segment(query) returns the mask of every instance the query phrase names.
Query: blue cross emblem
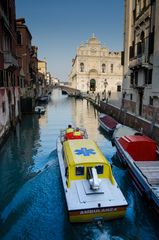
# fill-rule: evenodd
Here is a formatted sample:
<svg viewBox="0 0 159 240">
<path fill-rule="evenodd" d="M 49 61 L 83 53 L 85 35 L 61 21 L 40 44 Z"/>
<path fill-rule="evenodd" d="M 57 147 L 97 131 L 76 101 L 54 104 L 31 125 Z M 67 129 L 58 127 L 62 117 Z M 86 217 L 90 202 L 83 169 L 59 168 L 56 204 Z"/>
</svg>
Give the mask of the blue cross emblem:
<svg viewBox="0 0 159 240">
<path fill-rule="evenodd" d="M 97 153 L 92 149 L 82 148 L 80 149 L 76 149 L 75 151 L 76 155 L 82 155 L 87 156 L 94 155 Z"/>
</svg>

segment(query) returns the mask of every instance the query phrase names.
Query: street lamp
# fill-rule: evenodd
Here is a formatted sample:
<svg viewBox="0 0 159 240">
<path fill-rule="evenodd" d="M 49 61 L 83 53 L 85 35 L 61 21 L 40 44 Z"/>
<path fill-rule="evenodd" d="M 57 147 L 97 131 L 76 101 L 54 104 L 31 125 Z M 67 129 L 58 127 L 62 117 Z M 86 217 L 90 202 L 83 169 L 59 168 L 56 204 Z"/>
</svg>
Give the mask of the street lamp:
<svg viewBox="0 0 159 240">
<path fill-rule="evenodd" d="M 105 94 L 105 101 L 106 99 L 106 90 L 108 83 L 106 78 L 104 81 Z"/>
</svg>

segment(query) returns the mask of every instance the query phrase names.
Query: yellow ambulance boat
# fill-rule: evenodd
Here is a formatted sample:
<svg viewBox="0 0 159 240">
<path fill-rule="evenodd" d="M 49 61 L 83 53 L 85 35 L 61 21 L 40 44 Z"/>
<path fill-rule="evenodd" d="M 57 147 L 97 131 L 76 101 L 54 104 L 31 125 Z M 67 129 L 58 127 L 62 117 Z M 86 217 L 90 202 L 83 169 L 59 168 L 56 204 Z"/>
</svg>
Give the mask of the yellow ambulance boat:
<svg viewBox="0 0 159 240">
<path fill-rule="evenodd" d="M 125 213 L 128 204 L 123 195 L 112 174 L 111 166 L 110 165 L 95 142 L 89 139 L 69 140 L 61 142 L 60 136 L 57 141 L 57 149 L 59 161 L 60 170 L 66 199 L 69 217 L 70 222 L 87 222 L 95 220 L 106 220 L 118 218 L 123 217 Z"/>
</svg>

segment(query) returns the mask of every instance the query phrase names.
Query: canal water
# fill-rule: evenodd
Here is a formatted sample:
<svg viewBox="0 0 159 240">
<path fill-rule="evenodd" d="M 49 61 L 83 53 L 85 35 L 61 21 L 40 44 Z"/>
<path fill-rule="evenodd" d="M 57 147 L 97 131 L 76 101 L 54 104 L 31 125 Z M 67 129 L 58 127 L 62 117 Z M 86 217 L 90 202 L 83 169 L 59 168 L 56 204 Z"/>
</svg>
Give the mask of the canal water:
<svg viewBox="0 0 159 240">
<path fill-rule="evenodd" d="M 142 199 L 132 184 L 131 180 L 128 175 L 127 171 L 120 168 L 117 163 L 117 159 L 113 157 L 115 153 L 115 148 L 111 146 L 111 143 L 108 137 L 99 127 L 97 118 L 98 112 L 94 109 L 92 105 L 85 100 L 76 100 L 61 94 L 60 90 L 54 90 L 47 108 L 46 114 L 39 118 L 37 115 L 25 116 L 22 122 L 17 126 L 16 130 L 9 138 L 3 147 L 0 151 L 0 239 L 8 240 L 13 239 L 39 240 L 43 239 L 72 240 L 120 240 L 124 239 L 147 240 L 155 240 L 159 239 L 159 222 L 157 217 L 151 208 Z M 119 220 L 108 221 L 99 226 L 95 223 L 81 224 L 70 224 L 67 217 L 66 204 L 60 174 L 56 149 L 56 140 L 59 134 L 59 130 L 64 128 L 70 123 L 77 126 L 86 128 L 88 133 L 89 137 L 97 142 L 104 154 L 113 165 L 113 173 L 129 205 L 124 218 Z"/>
</svg>

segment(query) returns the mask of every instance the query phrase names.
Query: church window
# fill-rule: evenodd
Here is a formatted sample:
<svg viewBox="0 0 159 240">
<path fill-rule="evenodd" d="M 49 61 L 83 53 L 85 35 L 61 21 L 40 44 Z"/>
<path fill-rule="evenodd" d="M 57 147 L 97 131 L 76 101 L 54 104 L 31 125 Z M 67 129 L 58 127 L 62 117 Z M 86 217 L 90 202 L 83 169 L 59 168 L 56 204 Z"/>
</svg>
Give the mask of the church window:
<svg viewBox="0 0 159 240">
<path fill-rule="evenodd" d="M 106 69 L 106 65 L 104 64 L 102 64 L 102 73 L 105 73 Z"/>
<path fill-rule="evenodd" d="M 84 72 L 84 63 L 80 63 L 80 71 L 83 72 Z"/>
<path fill-rule="evenodd" d="M 111 73 L 113 73 L 113 67 L 114 67 L 112 63 L 111 65 Z"/>
<path fill-rule="evenodd" d="M 121 85 L 117 85 L 117 92 L 121 92 Z"/>
</svg>

